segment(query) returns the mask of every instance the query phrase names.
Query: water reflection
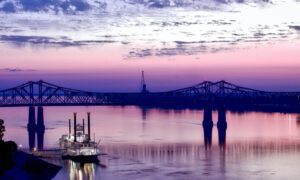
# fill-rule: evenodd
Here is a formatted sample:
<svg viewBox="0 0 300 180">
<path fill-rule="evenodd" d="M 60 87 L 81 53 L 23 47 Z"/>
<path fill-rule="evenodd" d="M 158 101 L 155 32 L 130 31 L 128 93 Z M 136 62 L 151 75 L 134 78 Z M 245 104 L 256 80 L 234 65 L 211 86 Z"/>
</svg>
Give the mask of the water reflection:
<svg viewBox="0 0 300 180">
<path fill-rule="evenodd" d="M 142 119 L 145 120 L 147 119 L 148 108 L 146 107 L 141 107 Z"/>
<path fill-rule="evenodd" d="M 300 127 L 300 115 L 298 116 L 297 117 L 297 125 L 299 125 Z"/>
<path fill-rule="evenodd" d="M 218 123 L 217 121 L 218 134 L 219 146 L 221 150 L 225 150 L 226 146 L 226 134 L 227 126 L 226 115 L 226 111 L 223 107 L 222 109 L 219 109 L 218 114 Z"/>
<path fill-rule="evenodd" d="M 229 155 L 232 159 L 238 159 L 242 157 L 246 158 L 250 155 L 259 155 L 277 153 L 296 152 L 300 152 L 300 144 L 295 142 L 283 142 L 244 142 L 231 144 L 226 146 L 227 151 L 219 151 L 218 148 L 212 146 L 210 151 L 205 150 L 205 145 L 198 143 L 172 143 L 166 144 L 162 143 L 144 144 L 136 145 L 138 144 L 106 144 L 101 146 L 101 150 L 108 154 L 109 158 L 119 159 L 136 159 L 140 160 L 144 162 L 165 162 L 172 161 L 181 162 L 196 161 L 200 159 L 207 158 L 215 158 L 211 156 L 221 157 L 219 159 L 224 165 L 225 157 Z M 247 154 L 248 156 L 243 156 Z M 103 156 L 100 158 L 104 158 Z"/>
<path fill-rule="evenodd" d="M 103 151 L 107 153 L 107 156 L 102 156 L 101 160 L 105 162 L 111 171 L 113 175 L 118 175 L 122 177 L 121 179 L 135 179 L 143 177 L 159 177 L 162 179 L 197 179 L 200 177 L 206 177 L 210 179 L 223 179 L 229 177 L 236 179 L 240 179 L 240 177 L 248 177 L 252 179 L 256 177 L 265 177 L 268 179 L 273 179 L 276 177 L 292 177 L 300 173 L 294 168 L 290 168 L 283 172 L 284 164 L 289 163 L 299 165 L 299 162 L 294 159 L 299 159 L 298 155 L 300 151 L 300 144 L 293 142 L 283 142 L 245 142 L 229 144 L 226 147 L 227 151 L 219 151 L 220 147 L 212 146 L 209 150 L 205 150 L 205 146 L 200 143 L 171 143 L 167 144 L 163 143 L 151 144 L 107 144 L 101 147 Z"/>
<path fill-rule="evenodd" d="M 92 124 L 97 139 L 101 139 L 100 150 L 104 155 L 99 157 L 101 163 L 108 167 L 104 169 L 94 164 L 86 164 L 82 165 L 75 162 L 56 160 L 56 164 L 64 166 L 55 179 L 155 179 L 196 179 L 203 176 L 209 179 L 237 179 L 244 177 L 256 180 L 258 176 L 273 179 L 277 177 L 284 179 L 291 179 L 287 177 L 299 177 L 300 173 L 295 168 L 300 166 L 299 161 L 300 145 L 299 114 L 264 113 L 258 112 L 237 113 L 220 108 L 216 110 L 209 108 L 202 110 L 175 110 L 147 109 L 145 114 L 142 109 L 137 107 L 94 107 L 89 109 L 80 107 L 47 107 L 47 129 L 45 134 L 41 133 L 40 137 L 45 136 L 45 148 L 56 148 L 59 137 L 68 130 L 68 116 L 74 111 L 82 113 L 90 111 L 94 114 Z M 34 138 L 38 131 L 32 131 L 28 127 L 28 133 L 21 125 L 27 123 L 30 128 L 30 118 L 25 117 L 22 121 L 10 121 L 7 115 L 7 130 L 6 136 L 19 142 L 34 147 L 38 141 Z M 9 114 L 14 119 L 18 119 L 28 113 L 27 107 L 20 116 L 13 116 L 19 112 L 11 113 L 11 109 L 2 111 L 1 114 Z M 27 132 L 30 139 L 25 136 L 14 136 L 20 134 Z M 288 163 L 291 168 L 286 169 Z"/>
<path fill-rule="evenodd" d="M 85 164 L 75 162 L 71 160 L 65 160 L 64 163 L 64 168 L 65 166 L 68 170 L 69 178 L 71 180 L 91 180 L 95 178 L 95 176 L 96 164 L 92 163 L 83 163 Z"/>
</svg>

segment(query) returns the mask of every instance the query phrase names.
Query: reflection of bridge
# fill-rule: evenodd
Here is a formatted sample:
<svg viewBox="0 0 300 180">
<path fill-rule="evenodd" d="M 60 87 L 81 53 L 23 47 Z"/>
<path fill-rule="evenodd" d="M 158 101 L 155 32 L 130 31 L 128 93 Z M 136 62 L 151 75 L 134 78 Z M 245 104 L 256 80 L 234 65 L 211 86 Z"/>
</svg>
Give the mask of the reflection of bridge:
<svg viewBox="0 0 300 180">
<path fill-rule="evenodd" d="M 58 106 L 81 105 L 143 105 L 166 106 L 195 107 L 200 107 L 208 103 L 216 108 L 220 105 L 242 107 L 281 107 L 300 108 L 300 92 L 269 92 L 240 87 L 224 81 L 214 82 L 205 81 L 194 86 L 166 92 L 153 92 L 143 91 L 140 93 L 113 93 L 91 92 L 66 88 L 42 81 L 34 82 L 31 81 L 16 87 L 3 90 L 0 91 L 0 107 L 19 106 Z"/>
<path fill-rule="evenodd" d="M 44 122 L 43 109 L 42 107 L 38 107 L 37 118 L 37 122 L 36 124 L 35 112 L 35 108 L 30 106 L 29 111 L 29 116 L 27 128 L 28 132 L 28 136 L 29 148 L 30 150 L 34 150 L 34 148 L 37 148 L 37 150 L 43 150 L 44 144 L 44 139 L 45 127 Z M 208 106 L 204 108 L 202 125 L 204 134 L 203 133 L 204 141 L 204 146 L 207 151 L 211 148 L 212 144 L 213 129 L 214 125 L 213 120 L 213 115 L 212 117 L 213 112 L 212 109 Z M 218 138 L 219 146 L 221 150 L 224 150 L 226 146 L 226 135 L 227 127 L 226 112 L 225 108 L 219 108 L 218 111 L 218 117 L 216 127 L 217 125 L 218 134 Z M 145 120 L 144 113 L 142 119 Z M 83 120 L 83 125 L 84 123 L 84 118 Z M 140 110 L 144 111 L 143 109 Z M 37 139 L 37 144 L 36 142 Z"/>
</svg>

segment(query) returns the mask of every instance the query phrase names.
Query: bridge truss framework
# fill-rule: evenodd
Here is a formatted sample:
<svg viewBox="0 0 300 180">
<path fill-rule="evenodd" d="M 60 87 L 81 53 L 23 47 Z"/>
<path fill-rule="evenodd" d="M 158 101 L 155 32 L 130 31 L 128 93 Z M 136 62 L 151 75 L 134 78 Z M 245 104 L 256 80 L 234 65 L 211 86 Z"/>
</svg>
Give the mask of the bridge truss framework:
<svg viewBox="0 0 300 180">
<path fill-rule="evenodd" d="M 203 103 L 220 104 L 245 104 L 260 105 L 264 104 L 283 105 L 291 105 L 300 106 L 300 92 L 270 92 L 257 90 L 243 87 L 232 84 L 225 81 L 221 81 L 215 82 L 205 81 L 194 86 L 165 92 L 150 92 L 146 91 L 139 93 L 118 93 L 90 92 L 58 86 L 41 80 L 36 82 L 31 81 L 13 88 L 5 89 L 0 91 L 0 107 L 19 106 L 59 106 L 82 105 L 179 105 L 186 106 L 195 105 Z"/>
</svg>

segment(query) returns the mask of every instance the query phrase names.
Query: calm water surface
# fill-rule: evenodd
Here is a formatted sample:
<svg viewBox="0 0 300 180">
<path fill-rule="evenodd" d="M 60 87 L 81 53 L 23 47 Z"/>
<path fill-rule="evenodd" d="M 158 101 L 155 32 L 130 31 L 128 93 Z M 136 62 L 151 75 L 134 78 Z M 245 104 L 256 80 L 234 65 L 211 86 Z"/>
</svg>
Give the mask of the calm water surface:
<svg viewBox="0 0 300 180">
<path fill-rule="evenodd" d="M 211 143 L 204 144 L 204 130 L 202 125 L 203 115 L 203 110 L 177 110 L 143 109 L 134 106 L 116 107 L 45 107 L 44 112 L 46 129 L 44 137 L 44 149 L 53 149 L 58 147 L 58 140 L 62 134 L 66 134 L 68 130 L 68 119 L 72 117 L 72 112 L 77 112 L 79 119 L 86 118 L 86 112 L 90 111 L 92 115 L 92 131 L 95 135 L 96 140 L 101 139 L 100 147 L 102 154 L 100 158 L 101 164 L 107 167 L 91 164 L 80 165 L 71 161 L 63 161 L 57 158 L 47 160 L 64 167 L 54 179 L 197 179 L 201 178 L 212 179 L 298 179 L 300 175 L 300 114 L 250 112 L 240 113 L 227 111 L 226 116 L 228 126 L 225 137 L 219 138 L 217 125 L 218 115 L 217 111 L 213 112 L 214 125 L 212 129 L 212 136 Z M 15 140 L 22 149 L 29 149 L 27 128 L 28 108 L 21 108 L 0 108 L 0 118 L 4 119 L 7 131 L 4 136 L 6 140 Z"/>
</svg>

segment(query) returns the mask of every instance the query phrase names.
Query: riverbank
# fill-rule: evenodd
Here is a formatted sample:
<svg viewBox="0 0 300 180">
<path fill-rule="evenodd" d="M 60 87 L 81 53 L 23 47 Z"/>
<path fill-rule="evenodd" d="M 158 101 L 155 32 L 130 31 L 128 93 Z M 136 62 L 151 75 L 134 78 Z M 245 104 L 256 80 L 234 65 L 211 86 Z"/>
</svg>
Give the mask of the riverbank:
<svg viewBox="0 0 300 180">
<path fill-rule="evenodd" d="M 26 153 L 22 151 L 17 151 L 12 158 L 13 164 L 12 168 L 11 168 L 7 170 L 1 175 L 0 176 L 0 180 L 9 179 L 20 179 L 24 180 L 43 179 L 50 179 L 54 178 L 56 174 L 60 171 L 61 167 L 47 162 L 38 158 L 33 155 Z"/>
</svg>

